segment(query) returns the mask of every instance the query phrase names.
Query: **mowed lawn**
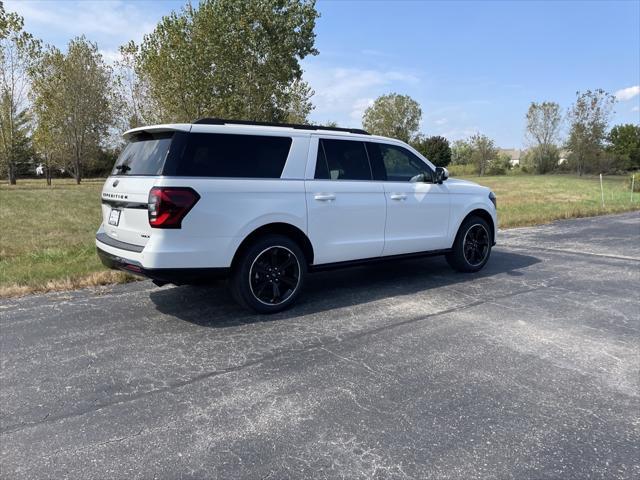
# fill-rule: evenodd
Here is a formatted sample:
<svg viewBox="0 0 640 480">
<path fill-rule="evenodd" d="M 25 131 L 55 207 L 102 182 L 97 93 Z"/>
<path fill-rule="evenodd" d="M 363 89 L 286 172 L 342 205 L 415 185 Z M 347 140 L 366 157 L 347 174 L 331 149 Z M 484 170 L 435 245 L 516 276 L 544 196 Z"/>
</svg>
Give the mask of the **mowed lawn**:
<svg viewBox="0 0 640 480">
<path fill-rule="evenodd" d="M 100 206 L 100 191 L 104 180 L 85 180 L 79 186 L 70 180 L 54 180 L 53 187 L 47 187 L 43 180 L 24 180 L 13 186 L 0 183 L 0 297 L 24 294 L 36 291 L 61 290 L 131 280 L 126 274 L 105 270 L 95 255 L 94 235 L 101 221 Z M 625 177 L 607 177 L 604 182 L 605 208 L 601 204 L 599 178 L 581 178 L 565 175 L 533 176 L 518 176 L 468 177 L 468 179 L 491 187 L 497 195 L 501 228 L 540 224 L 559 219 L 590 216 L 640 209 L 640 194 L 635 194 L 634 202 L 630 203 L 630 190 Z"/>
</svg>

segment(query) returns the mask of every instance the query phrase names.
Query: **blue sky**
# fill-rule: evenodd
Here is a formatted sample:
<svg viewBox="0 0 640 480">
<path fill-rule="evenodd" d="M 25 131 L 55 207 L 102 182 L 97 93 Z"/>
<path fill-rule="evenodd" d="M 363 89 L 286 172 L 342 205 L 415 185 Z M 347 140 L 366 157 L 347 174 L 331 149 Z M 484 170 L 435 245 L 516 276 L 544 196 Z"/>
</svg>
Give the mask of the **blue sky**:
<svg viewBox="0 0 640 480">
<path fill-rule="evenodd" d="M 320 1 L 316 5 L 321 15 L 316 27 L 318 56 L 304 59 L 305 78 L 315 90 L 313 120 L 319 122 L 334 120 L 345 126 L 360 126 L 362 111 L 379 95 L 390 92 L 406 93 L 419 101 L 423 110 L 422 131 L 428 135 L 439 134 L 455 140 L 479 131 L 493 137 L 501 147 L 525 147 L 524 117 L 530 101 L 556 101 L 566 110 L 573 101 L 577 90 L 603 88 L 619 96 L 613 123 L 640 123 L 640 1 L 566 1 L 427 2 L 409 1 Z M 131 39 L 138 41 L 152 29 L 161 16 L 181 7 L 181 1 L 9 1 L 4 2 L 6 7 L 24 16 L 27 29 L 45 41 L 63 48 L 70 38 L 83 33 L 97 43 L 107 59 L 114 59 L 118 46 Z"/>
</svg>

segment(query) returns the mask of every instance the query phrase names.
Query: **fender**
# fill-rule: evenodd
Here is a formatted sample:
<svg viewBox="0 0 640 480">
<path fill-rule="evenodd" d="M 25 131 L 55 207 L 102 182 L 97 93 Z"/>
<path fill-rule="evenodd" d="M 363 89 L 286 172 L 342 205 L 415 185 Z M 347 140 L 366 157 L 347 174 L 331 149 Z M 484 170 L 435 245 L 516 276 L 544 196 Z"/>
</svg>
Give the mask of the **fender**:
<svg viewBox="0 0 640 480">
<path fill-rule="evenodd" d="M 485 212 L 491 220 L 491 226 L 493 231 L 494 245 L 497 237 L 497 219 L 496 212 L 492 205 L 479 201 L 464 206 L 466 207 L 459 212 L 455 212 L 455 217 L 451 219 L 450 223 L 449 238 L 452 246 L 455 238 L 462 223 L 473 211 L 480 210 Z M 454 215 L 453 204 L 452 206 L 452 215 Z"/>
</svg>

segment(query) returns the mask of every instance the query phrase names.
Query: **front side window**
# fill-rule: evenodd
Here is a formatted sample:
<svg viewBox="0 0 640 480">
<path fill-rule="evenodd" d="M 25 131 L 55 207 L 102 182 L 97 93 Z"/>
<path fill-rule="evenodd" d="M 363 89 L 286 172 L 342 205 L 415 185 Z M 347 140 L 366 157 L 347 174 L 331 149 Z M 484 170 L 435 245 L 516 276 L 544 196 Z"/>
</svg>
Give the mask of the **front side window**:
<svg viewBox="0 0 640 480">
<path fill-rule="evenodd" d="M 181 155 L 165 169 L 165 174 L 169 175 L 203 177 L 258 178 L 280 178 L 286 162 L 292 142 L 290 137 L 204 133 L 189 133 L 184 140 L 184 146 Z"/>
<path fill-rule="evenodd" d="M 372 176 L 371 169 L 365 146 L 363 142 L 347 140 L 320 139 L 315 178 L 319 179 L 342 180 L 371 180 Z"/>
<path fill-rule="evenodd" d="M 400 182 L 431 181 L 431 170 L 427 164 L 407 149 L 394 145 L 378 143 L 369 143 L 368 146 L 370 151 L 374 152 L 381 161 L 386 172 L 386 180 L 391 181 Z"/>
</svg>

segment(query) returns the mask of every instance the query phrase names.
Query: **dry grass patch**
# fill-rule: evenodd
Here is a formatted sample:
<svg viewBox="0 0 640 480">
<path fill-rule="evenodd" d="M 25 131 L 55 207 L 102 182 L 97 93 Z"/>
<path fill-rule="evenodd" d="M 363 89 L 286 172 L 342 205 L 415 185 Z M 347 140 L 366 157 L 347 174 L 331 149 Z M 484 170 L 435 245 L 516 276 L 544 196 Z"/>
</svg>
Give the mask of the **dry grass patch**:
<svg viewBox="0 0 640 480">
<path fill-rule="evenodd" d="M 42 284 L 25 285 L 15 284 L 0 285 L 0 298 L 4 298 L 22 296 L 29 294 L 72 290 L 82 288 L 132 282 L 139 278 L 120 271 L 110 270 L 101 270 L 84 276 L 72 278 L 66 277 L 48 281 Z"/>
</svg>

